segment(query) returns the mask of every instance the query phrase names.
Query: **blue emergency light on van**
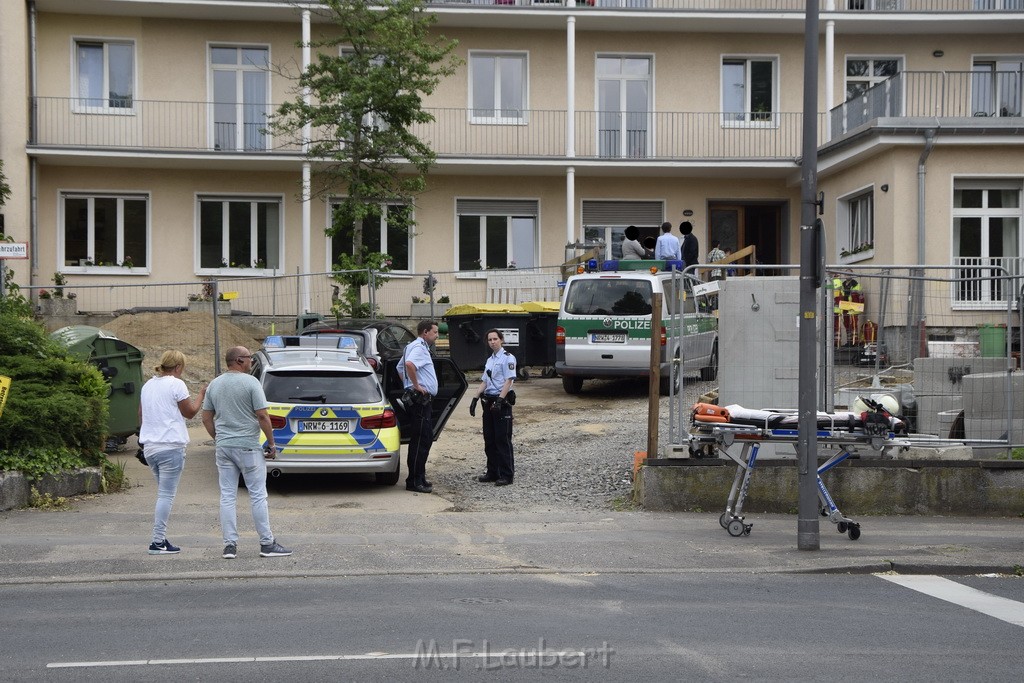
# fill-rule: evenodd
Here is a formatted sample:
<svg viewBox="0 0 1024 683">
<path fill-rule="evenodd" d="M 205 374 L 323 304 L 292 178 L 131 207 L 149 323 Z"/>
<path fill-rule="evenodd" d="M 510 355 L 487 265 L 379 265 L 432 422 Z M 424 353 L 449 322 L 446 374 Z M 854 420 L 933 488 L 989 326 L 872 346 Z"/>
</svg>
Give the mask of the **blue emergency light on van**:
<svg viewBox="0 0 1024 683">
<path fill-rule="evenodd" d="M 263 343 L 263 347 L 268 349 L 273 348 L 284 348 L 285 344 L 284 337 L 280 335 L 273 335 L 266 337 Z"/>
</svg>

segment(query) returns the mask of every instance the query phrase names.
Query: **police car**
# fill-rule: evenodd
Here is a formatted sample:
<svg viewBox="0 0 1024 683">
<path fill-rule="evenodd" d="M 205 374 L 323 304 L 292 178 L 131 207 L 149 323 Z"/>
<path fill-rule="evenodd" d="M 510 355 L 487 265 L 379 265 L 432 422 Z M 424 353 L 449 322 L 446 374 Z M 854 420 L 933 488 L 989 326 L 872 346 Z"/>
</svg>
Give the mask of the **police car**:
<svg viewBox="0 0 1024 683">
<path fill-rule="evenodd" d="M 650 341 L 652 337 L 652 294 L 662 294 L 661 325 L 654 332 L 660 341 L 659 386 L 661 395 L 679 391 L 681 375 L 687 372 L 699 373 L 702 380 L 715 380 L 718 367 L 718 321 L 707 298 L 693 293 L 700 290 L 699 280 L 678 272 L 683 267 L 682 262 L 662 261 L 591 261 L 578 273 L 567 280 L 558 317 L 555 335 L 556 351 L 555 371 L 561 376 L 564 390 L 570 394 L 580 393 L 585 378 L 648 377 L 650 372 Z"/>
<path fill-rule="evenodd" d="M 373 473 L 378 484 L 393 485 L 400 479 L 400 444 L 409 442 L 405 432 L 406 412 L 397 397 L 401 395 L 401 383 L 386 392 L 378 375 L 350 337 L 270 336 L 254 355 L 251 373 L 261 382 L 267 398 L 277 451 L 276 459 L 266 461 L 268 472 L 273 478 L 285 473 Z M 437 376 L 444 381 L 437 396 L 434 418 L 435 439 L 468 385 L 463 374 L 454 375 L 444 365 L 450 359 L 438 359 L 436 364 L 443 366 Z M 386 373 L 386 382 L 394 383 L 393 373 Z"/>
</svg>

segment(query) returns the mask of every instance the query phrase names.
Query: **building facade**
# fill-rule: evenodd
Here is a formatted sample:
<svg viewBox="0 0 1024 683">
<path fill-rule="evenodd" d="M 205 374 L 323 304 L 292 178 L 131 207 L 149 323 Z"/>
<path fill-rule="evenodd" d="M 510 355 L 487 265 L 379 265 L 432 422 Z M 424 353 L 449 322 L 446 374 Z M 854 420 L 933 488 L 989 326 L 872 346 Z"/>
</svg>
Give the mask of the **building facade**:
<svg viewBox="0 0 1024 683">
<path fill-rule="evenodd" d="M 386 217 L 369 228 L 371 244 L 393 255 L 396 273 L 555 265 L 564 261 L 567 244 L 603 239 L 612 258 L 628 224 L 651 236 L 662 221 L 692 221 L 703 261 L 713 238 L 734 249 L 754 245 L 759 262 L 783 265 L 799 261 L 804 2 L 796 0 L 435 0 L 426 7 L 438 17 L 436 32 L 457 40 L 462 65 L 426 102 L 436 120 L 418 130 L 439 156 L 424 193 L 414 201 L 415 234 L 389 230 Z M 269 0 L 11 0 L 0 3 L 0 155 L 14 195 L 4 209 L 6 235 L 30 244 L 30 260 L 9 262 L 21 284 L 47 284 L 53 271 L 80 285 L 327 271 L 341 246 L 323 234 L 331 215 L 330 199 L 303 200 L 304 157 L 296 140 L 274 139 L 265 122 L 279 103 L 296 96 L 292 75 L 302 67 L 302 38 L 336 30 L 314 7 Z M 821 0 L 817 153 L 829 263 L 1003 265 L 1018 274 L 1022 247 L 1024 0 Z M 960 303 L 998 306 L 1001 292 Z"/>
</svg>

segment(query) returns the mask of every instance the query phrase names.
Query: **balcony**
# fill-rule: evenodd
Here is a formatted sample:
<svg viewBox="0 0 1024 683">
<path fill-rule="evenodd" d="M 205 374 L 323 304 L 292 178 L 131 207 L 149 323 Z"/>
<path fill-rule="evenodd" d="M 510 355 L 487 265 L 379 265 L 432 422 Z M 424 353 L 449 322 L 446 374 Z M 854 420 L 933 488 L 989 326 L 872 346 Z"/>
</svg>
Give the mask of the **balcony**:
<svg viewBox="0 0 1024 683">
<path fill-rule="evenodd" d="M 576 111 L 573 156 L 567 154 L 567 113 L 563 110 L 528 110 L 509 112 L 475 112 L 462 108 L 430 108 L 435 121 L 414 126 L 414 132 L 434 149 L 440 159 L 558 160 L 581 159 L 612 163 L 654 161 L 753 161 L 794 163 L 801 153 L 801 113 L 638 112 Z M 34 99 L 35 124 L 30 149 L 42 151 L 168 155 L 184 153 L 229 156 L 268 156 L 299 158 L 302 146 L 297 140 L 274 138 L 266 129 L 266 119 L 277 105 L 141 100 L 117 102 L 118 108 L 83 107 L 80 99 L 43 97 Z M 818 129 L 823 131 L 824 114 Z"/>
<path fill-rule="evenodd" d="M 900 73 L 872 87 L 859 96 L 830 110 L 831 138 L 840 137 L 874 120 L 882 118 L 927 119 L 929 123 L 938 120 L 948 120 L 966 128 L 996 129 L 1004 126 L 1021 127 L 1022 95 L 1024 91 L 1024 71 L 925 72 L 908 72 Z"/>
<path fill-rule="evenodd" d="M 1016 301 L 1017 294 L 1014 290 L 1014 283 L 1019 282 L 1019 278 L 1024 269 L 1024 259 L 1017 257 L 958 257 L 953 259 L 954 268 L 949 274 L 953 306 L 959 309 L 986 309 L 1005 310 L 1008 303 Z"/>
</svg>

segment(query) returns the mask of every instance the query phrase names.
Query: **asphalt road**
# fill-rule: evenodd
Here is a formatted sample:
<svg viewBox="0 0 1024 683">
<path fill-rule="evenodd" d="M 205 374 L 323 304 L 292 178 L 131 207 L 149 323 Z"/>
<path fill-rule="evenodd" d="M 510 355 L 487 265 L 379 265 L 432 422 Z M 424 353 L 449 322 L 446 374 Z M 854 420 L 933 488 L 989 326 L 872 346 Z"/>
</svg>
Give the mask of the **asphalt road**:
<svg viewBox="0 0 1024 683">
<path fill-rule="evenodd" d="M 0 658 L 4 680 L 367 680 L 517 680 L 545 675 L 560 680 L 733 680 L 737 679 L 934 681 L 939 680 L 1018 681 L 1024 666 L 1024 654 L 1018 646 L 1024 619 L 1024 580 L 1013 577 L 935 579 L 953 594 L 970 587 L 1016 602 L 1004 604 L 1015 624 L 871 575 L 757 575 L 731 574 L 634 574 L 401 576 L 140 582 L 4 587 L 0 604 L 4 645 Z"/>
</svg>

